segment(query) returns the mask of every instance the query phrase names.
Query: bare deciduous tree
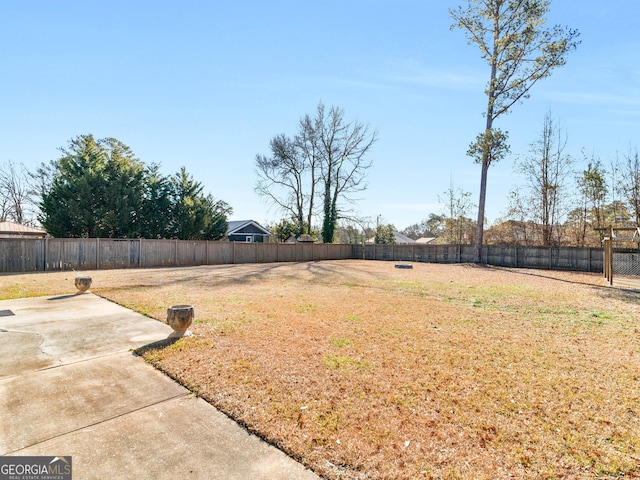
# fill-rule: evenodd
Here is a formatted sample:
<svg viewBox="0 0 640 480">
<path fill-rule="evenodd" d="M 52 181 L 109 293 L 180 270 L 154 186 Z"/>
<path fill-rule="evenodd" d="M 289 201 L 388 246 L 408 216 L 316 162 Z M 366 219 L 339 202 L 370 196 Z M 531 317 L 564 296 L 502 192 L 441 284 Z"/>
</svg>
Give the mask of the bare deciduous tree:
<svg viewBox="0 0 640 480">
<path fill-rule="evenodd" d="M 31 224 L 35 219 L 33 214 L 36 206 L 30 180 L 31 176 L 24 165 L 9 161 L 0 165 L 0 220 L 4 221 L 9 220 L 21 224 Z"/>
<path fill-rule="evenodd" d="M 314 174 L 312 164 L 308 163 L 298 147 L 297 139 L 292 139 L 283 134 L 279 134 L 270 141 L 271 157 L 260 154 L 256 156 L 256 166 L 258 177 L 257 185 L 255 189 L 258 194 L 264 197 L 295 220 L 298 233 L 309 233 L 310 226 L 308 222 L 305 229 L 305 218 L 313 212 L 313 203 L 307 192 L 310 187 L 309 182 L 309 177 L 313 178 Z"/>
<path fill-rule="evenodd" d="M 637 147 L 634 149 L 630 148 L 628 152 L 624 156 L 624 161 L 622 167 L 622 178 L 621 182 L 622 190 L 630 207 L 633 220 L 635 221 L 635 225 L 640 225 L 640 156 Z"/>
<path fill-rule="evenodd" d="M 475 207 L 470 199 L 471 193 L 455 187 L 452 180 L 450 180 L 450 186 L 442 195 L 438 197 L 439 202 L 444 206 L 444 228 L 440 237 L 441 243 L 454 244 L 465 244 L 470 242 L 473 237 L 473 221 L 467 217 L 471 209 Z"/>
<path fill-rule="evenodd" d="M 527 191 L 525 201 L 520 204 L 528 210 L 528 215 L 541 229 L 540 237 L 543 245 L 548 246 L 560 244 L 560 223 L 568 211 L 568 182 L 572 173 L 571 168 L 573 163 L 571 157 L 564 153 L 567 142 L 567 134 L 549 112 L 545 116 L 542 130 L 538 139 L 531 145 L 530 154 L 517 162 L 516 170 L 524 175 Z"/>
<path fill-rule="evenodd" d="M 345 122 L 343 109 L 332 107 L 327 111 L 321 102 L 317 108 L 315 117 L 305 116 L 300 120 L 298 133 L 293 139 L 281 133 L 270 141 L 271 156 L 256 155 L 256 168 L 258 176 L 256 192 L 267 199 L 274 205 L 291 216 L 299 226 L 299 233 L 309 233 L 316 213 L 320 195 L 323 207 L 322 238 L 327 243 L 333 241 L 338 219 L 343 218 L 346 212 L 343 205 L 353 200 L 352 194 L 366 189 L 365 176 L 372 163 L 366 157 L 377 138 L 377 131 L 370 132 L 369 127 L 358 122 Z"/>
<path fill-rule="evenodd" d="M 324 106 L 321 102 L 318 106 L 315 122 L 315 129 L 321 145 L 321 156 L 320 169 L 323 187 L 323 223 L 322 234 L 323 242 L 328 243 L 333 242 L 338 219 L 344 216 L 346 210 L 340 204 L 356 200 L 350 196 L 367 188 L 365 181 L 367 171 L 373 163 L 365 157 L 377 139 L 377 131 L 371 132 L 368 126 L 358 122 L 345 122 L 343 109 L 331 107 L 327 113 Z"/>
</svg>

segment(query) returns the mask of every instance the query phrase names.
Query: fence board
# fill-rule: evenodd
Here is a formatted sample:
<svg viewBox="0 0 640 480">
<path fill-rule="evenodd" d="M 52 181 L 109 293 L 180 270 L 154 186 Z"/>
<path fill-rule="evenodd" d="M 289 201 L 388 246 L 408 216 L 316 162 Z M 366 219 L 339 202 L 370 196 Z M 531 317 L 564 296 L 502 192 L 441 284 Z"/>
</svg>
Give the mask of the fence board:
<svg viewBox="0 0 640 480">
<path fill-rule="evenodd" d="M 258 258 L 256 244 L 254 243 L 244 243 L 234 242 L 233 246 L 234 250 L 234 257 L 233 262 L 234 264 L 257 263 Z"/>
<path fill-rule="evenodd" d="M 175 266 L 175 241 L 170 241 L 154 239 L 144 239 L 141 243 L 141 256 L 140 263 L 142 267 L 150 267 L 155 266 L 162 267 Z"/>
<path fill-rule="evenodd" d="M 0 267 L 1 271 L 31 271 L 35 270 L 35 262 L 33 262 L 29 256 L 30 251 L 25 244 L 25 240 L 19 239 L 15 240 L 11 239 L 4 242 L 2 250 L 0 253 Z"/>
<path fill-rule="evenodd" d="M 229 242 L 215 242 L 208 242 L 208 265 L 217 264 L 230 264 L 234 263 L 234 258 L 233 254 L 235 243 Z"/>
<path fill-rule="evenodd" d="M 278 261 L 281 262 L 293 262 L 297 261 L 296 256 L 296 244 L 289 244 L 283 243 L 278 245 L 279 250 L 279 254 Z"/>
</svg>

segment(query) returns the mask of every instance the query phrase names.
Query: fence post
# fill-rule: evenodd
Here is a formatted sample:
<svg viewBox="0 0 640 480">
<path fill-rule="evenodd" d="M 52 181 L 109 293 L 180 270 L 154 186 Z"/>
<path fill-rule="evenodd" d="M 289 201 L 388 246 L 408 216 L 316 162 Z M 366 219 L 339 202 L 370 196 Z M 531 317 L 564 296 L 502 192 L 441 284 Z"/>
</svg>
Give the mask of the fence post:
<svg viewBox="0 0 640 480">
<path fill-rule="evenodd" d="M 613 241 L 609 239 L 608 245 L 609 243 L 608 247 L 609 267 L 609 281 L 610 285 L 613 285 L 613 277 L 614 273 L 613 262 Z"/>
<path fill-rule="evenodd" d="M 613 286 L 614 269 L 613 264 L 613 227 L 609 225 L 609 246 L 608 250 L 609 254 L 609 262 L 610 268 L 609 266 L 610 285 Z"/>
<path fill-rule="evenodd" d="M 606 277 L 612 287 L 613 285 L 614 270 L 613 265 L 613 242 L 611 236 L 605 243 L 605 255 L 606 273 Z"/>
<path fill-rule="evenodd" d="M 604 275 L 607 281 L 611 282 L 611 271 L 610 273 L 611 265 L 611 260 L 609 252 L 609 247 L 611 243 L 611 239 L 606 239 L 604 243 Z"/>
</svg>

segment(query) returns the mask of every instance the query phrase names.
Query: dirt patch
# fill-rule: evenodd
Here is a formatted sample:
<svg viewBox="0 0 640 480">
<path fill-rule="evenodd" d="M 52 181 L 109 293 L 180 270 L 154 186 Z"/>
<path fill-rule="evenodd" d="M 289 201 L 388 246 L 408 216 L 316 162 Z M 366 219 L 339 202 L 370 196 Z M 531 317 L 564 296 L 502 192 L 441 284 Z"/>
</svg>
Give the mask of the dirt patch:
<svg viewBox="0 0 640 480">
<path fill-rule="evenodd" d="M 247 427 L 324 476 L 331 479 L 498 478 L 553 478 L 636 477 L 640 475 L 640 313 L 637 293 L 608 288 L 599 275 L 456 265 L 413 264 L 414 269 L 395 269 L 392 262 L 336 261 L 311 263 L 223 266 L 189 268 L 91 272 L 94 292 L 162 321 L 169 305 L 187 303 L 195 305 L 194 337 L 144 351 L 145 358 Z M 60 274 L 0 276 L 0 291 L 60 293 Z"/>
</svg>

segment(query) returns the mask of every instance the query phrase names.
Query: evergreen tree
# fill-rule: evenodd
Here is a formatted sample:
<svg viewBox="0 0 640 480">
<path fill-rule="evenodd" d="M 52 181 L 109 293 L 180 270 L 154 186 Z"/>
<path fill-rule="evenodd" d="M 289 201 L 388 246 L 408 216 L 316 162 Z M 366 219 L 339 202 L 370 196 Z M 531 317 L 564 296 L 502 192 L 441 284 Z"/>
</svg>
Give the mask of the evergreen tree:
<svg viewBox="0 0 640 480">
<path fill-rule="evenodd" d="M 40 221 L 45 229 L 54 237 L 160 238 L 199 239 L 216 240 L 226 237 L 227 217 L 232 210 L 224 201 L 217 201 L 210 195 L 204 195 L 202 184 L 193 180 L 184 167 L 172 178 L 163 177 L 155 163 L 148 167 L 135 157 L 130 148 L 114 138 L 95 140 L 92 135 L 82 135 L 71 140 L 67 148 L 62 149 L 62 157 L 48 165 L 43 164 L 34 177 L 38 179 L 38 188 L 42 196 Z"/>
<path fill-rule="evenodd" d="M 578 46 L 577 31 L 569 30 L 557 25 L 548 30 L 544 28 L 550 4 L 549 0 L 467 0 L 467 6 L 449 10 L 454 23 L 451 28 L 460 28 L 466 33 L 469 43 L 479 47 L 482 58 L 487 62 L 490 74 L 485 93 L 487 97 L 487 107 L 485 113 L 485 126 L 467 152 L 481 167 L 481 177 L 475 245 L 475 261 L 481 263 L 484 223 L 487 177 L 489 165 L 503 158 L 508 153 L 507 134 L 494 126 L 494 120 L 509 112 L 512 107 L 529 96 L 530 90 L 538 81 L 549 76 L 554 69 L 565 64 L 568 54 Z"/>
<path fill-rule="evenodd" d="M 186 168 L 182 167 L 180 171 L 171 180 L 173 188 L 172 229 L 172 237 L 180 239 L 218 240 L 225 236 L 227 229 L 227 215 L 231 212 L 231 208 L 223 201 L 215 201 L 212 196 L 203 194 L 203 185 L 199 182 L 195 181 L 191 175 L 186 172 Z"/>
</svg>

